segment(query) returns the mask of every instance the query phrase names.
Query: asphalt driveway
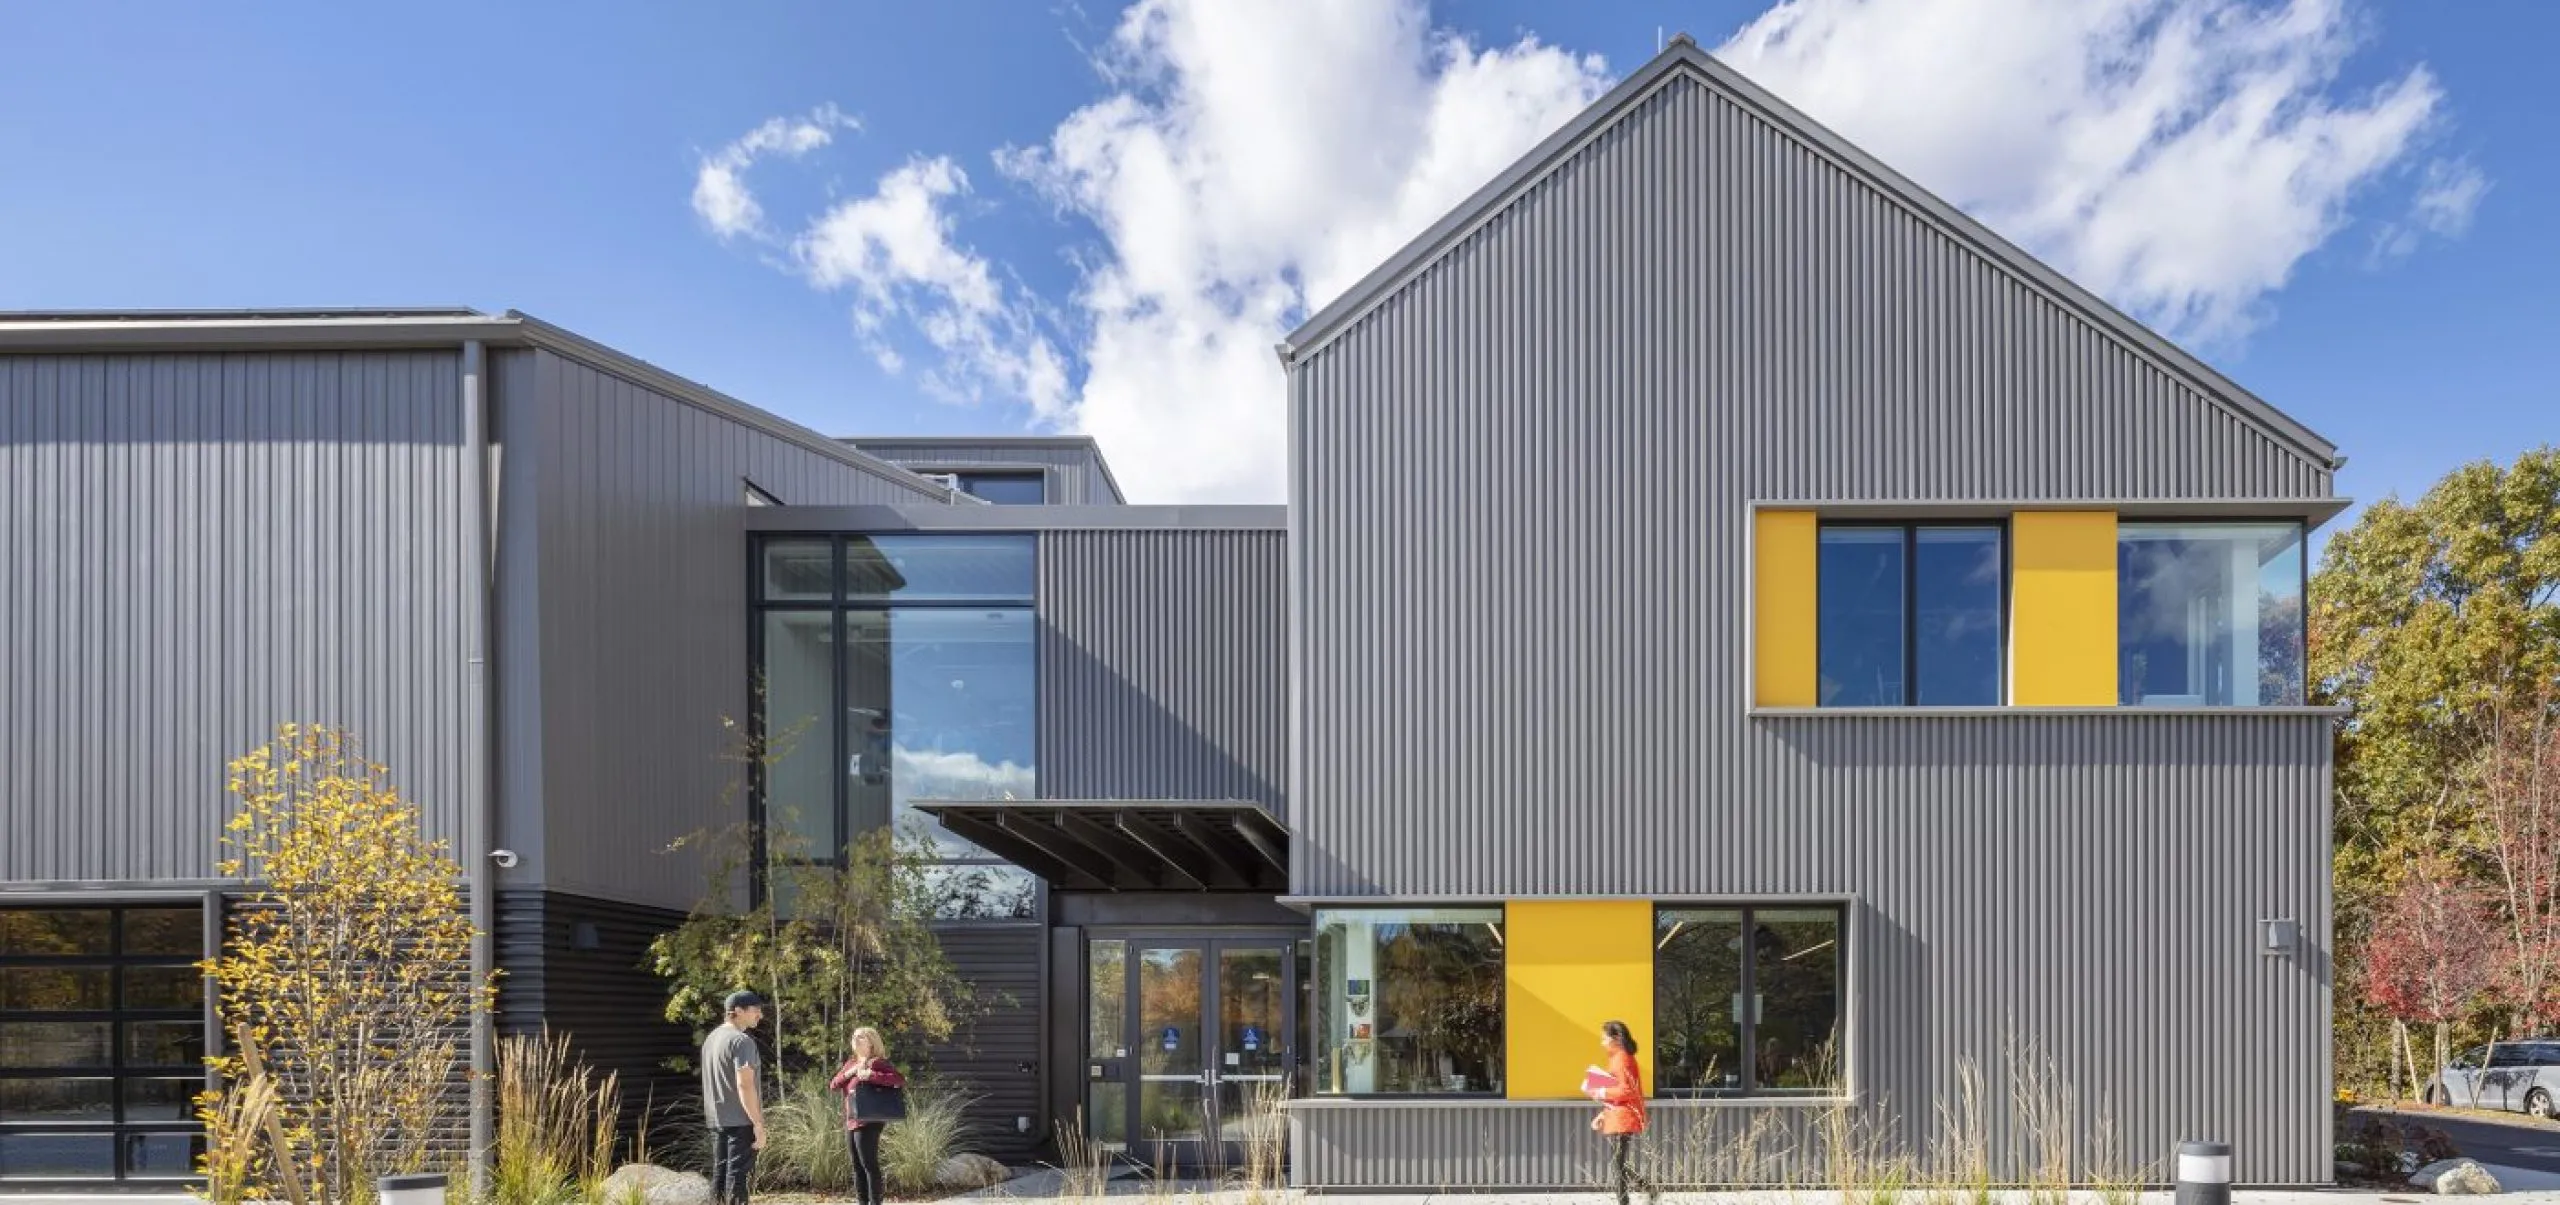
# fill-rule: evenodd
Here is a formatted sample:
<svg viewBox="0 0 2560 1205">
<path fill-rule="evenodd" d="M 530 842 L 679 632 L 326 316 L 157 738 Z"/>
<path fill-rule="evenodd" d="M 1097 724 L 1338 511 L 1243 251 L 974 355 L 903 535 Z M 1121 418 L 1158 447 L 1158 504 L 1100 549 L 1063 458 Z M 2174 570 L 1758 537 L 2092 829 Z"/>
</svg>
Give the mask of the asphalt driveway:
<svg viewBox="0 0 2560 1205">
<path fill-rule="evenodd" d="M 2409 1120 L 2445 1130 L 2465 1157 L 2495 1168 L 2514 1168 L 2560 1180 L 2560 1123 L 2539 1122 L 2520 1113 L 2494 1113 L 2425 1109 L 2399 1110 L 2376 1108 L 2357 1111 L 2388 1118 Z"/>
</svg>

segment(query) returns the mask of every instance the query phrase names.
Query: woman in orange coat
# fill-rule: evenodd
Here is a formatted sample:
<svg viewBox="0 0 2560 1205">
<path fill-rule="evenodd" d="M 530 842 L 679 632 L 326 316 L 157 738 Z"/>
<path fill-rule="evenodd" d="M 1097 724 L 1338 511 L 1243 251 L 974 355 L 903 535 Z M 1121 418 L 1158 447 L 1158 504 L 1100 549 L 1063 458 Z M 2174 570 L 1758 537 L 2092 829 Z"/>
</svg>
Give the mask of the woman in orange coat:
<svg viewBox="0 0 2560 1205">
<path fill-rule="evenodd" d="M 1608 1138 L 1611 1145 L 1612 1185 L 1619 1205 L 1628 1205 L 1631 1185 L 1639 1179 L 1633 1167 L 1635 1138 L 1645 1130 L 1647 1122 L 1646 1091 L 1637 1058 L 1638 1045 L 1625 1023 L 1612 1020 L 1602 1026 L 1601 1037 L 1606 1059 L 1605 1070 L 1611 1083 L 1591 1089 L 1589 1096 L 1603 1108 L 1593 1120 L 1592 1129 Z M 1649 1201 L 1657 1196 L 1659 1191 L 1648 1181 L 1643 1185 Z"/>
</svg>

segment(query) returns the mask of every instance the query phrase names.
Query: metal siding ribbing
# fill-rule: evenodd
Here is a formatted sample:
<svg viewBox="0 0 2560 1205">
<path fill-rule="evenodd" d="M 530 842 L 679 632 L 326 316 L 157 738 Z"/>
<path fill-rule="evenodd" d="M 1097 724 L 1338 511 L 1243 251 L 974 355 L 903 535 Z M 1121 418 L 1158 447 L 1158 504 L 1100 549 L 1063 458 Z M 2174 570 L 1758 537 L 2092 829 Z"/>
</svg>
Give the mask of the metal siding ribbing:
<svg viewBox="0 0 2560 1205">
<path fill-rule="evenodd" d="M 431 834 L 455 839 L 467 794 L 460 392 L 458 355 L 446 351 L 286 354 L 24 355 L 0 359 L 0 685 L 0 880 L 124 880 L 210 878 L 226 807 L 226 763 L 290 720 L 350 728 L 424 810 Z"/>
<path fill-rule="evenodd" d="M 682 910 L 696 901 L 705 883 L 698 849 L 668 853 L 675 838 L 744 819 L 740 795 L 721 805 L 738 767 L 723 758 L 735 736 L 721 721 L 745 718 L 748 704 L 745 544 L 740 519 L 746 478 L 796 505 L 912 504 L 915 494 L 888 480 L 578 361 L 543 350 L 531 370 L 532 396 L 499 397 L 500 408 L 532 407 L 509 427 L 535 445 L 508 454 L 533 457 L 537 581 L 512 587 L 537 591 L 529 609 L 538 616 L 540 798 L 509 800 L 509 815 L 542 817 L 545 851 L 507 876 L 507 882 Z"/>
<path fill-rule="evenodd" d="M 1278 531 L 1123 531 L 1052 531 L 1041 535 L 1039 592 L 1040 790 L 1049 798 L 1239 799 L 1262 802 L 1286 823 L 1284 538 Z"/>
<path fill-rule="evenodd" d="M 1963 1057 L 1996 1069 L 2005 1033 L 2042 1041 L 2084 1093 L 2104 1094 L 2136 1159 L 2196 1133 L 2231 1137 L 2252 1182 L 2327 1180 L 2328 951 L 2264 959 L 2250 945 L 2259 916 L 2297 916 L 2320 944 L 2328 933 L 2329 720 L 2315 716 L 1749 717 L 1750 500 L 2278 498 L 2327 495 L 2330 471 L 1761 117 L 1680 75 L 1293 369 L 1302 637 L 1293 891 L 1304 896 L 1739 895 L 1838 893 L 1859 899 L 1857 1086 L 1922 1125 Z M 1385 1111 L 1307 1125 L 1440 1125 Z M 1608 845 L 1608 857 L 1556 857 L 1556 842 Z"/>
<path fill-rule="evenodd" d="M 936 937 L 956 972 L 971 985 L 987 1011 L 952 1036 L 951 1041 L 933 1046 L 923 1060 L 937 1077 L 957 1082 L 973 1097 L 972 1117 L 982 1125 L 981 1152 L 1011 1162 L 1031 1161 L 1051 1133 L 1040 1093 L 1041 948 L 1048 930 L 1041 925 L 970 923 L 937 926 Z M 1017 1126 L 1017 1119 L 1028 1119 L 1028 1126 Z"/>
<path fill-rule="evenodd" d="M 1102 466 L 1098 452 L 1094 448 L 996 442 L 955 441 L 948 443 L 900 442 L 875 446 L 858 439 L 849 441 L 860 450 L 892 463 L 932 470 L 973 466 L 1008 467 L 1039 466 L 1053 471 L 1049 479 L 1057 485 L 1057 494 L 1044 500 L 1049 506 L 1116 505 L 1122 500 Z M 785 500 L 798 505 L 798 499 Z"/>
</svg>

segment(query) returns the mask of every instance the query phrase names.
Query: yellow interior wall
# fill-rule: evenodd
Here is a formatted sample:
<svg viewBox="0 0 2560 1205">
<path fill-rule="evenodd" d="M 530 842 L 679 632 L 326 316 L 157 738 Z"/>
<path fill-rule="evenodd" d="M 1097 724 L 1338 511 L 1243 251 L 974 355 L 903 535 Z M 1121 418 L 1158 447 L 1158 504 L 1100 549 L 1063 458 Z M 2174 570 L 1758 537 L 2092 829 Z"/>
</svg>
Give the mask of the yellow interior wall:
<svg viewBox="0 0 2560 1205">
<path fill-rule="evenodd" d="M 1816 646 L 1817 519 L 1813 512 L 1762 510 L 1754 515 L 1753 629 L 1754 657 L 1753 705 L 1765 707 L 1810 707 L 1818 705 Z"/>
<path fill-rule="evenodd" d="M 1598 1028 L 1608 1020 L 1623 1020 L 1644 1050 L 1651 1051 L 1653 1000 L 1654 910 L 1650 901 L 1513 901 L 1506 906 L 1506 1095 L 1515 1100 L 1579 1099 L 1583 1070 L 1602 1061 Z"/>
<path fill-rule="evenodd" d="M 2118 701 L 2118 646 L 2117 515 L 2101 512 L 2019 512 L 2012 517 L 2013 563 L 2011 658 L 2012 703 L 2021 706 L 2114 706 Z"/>
</svg>

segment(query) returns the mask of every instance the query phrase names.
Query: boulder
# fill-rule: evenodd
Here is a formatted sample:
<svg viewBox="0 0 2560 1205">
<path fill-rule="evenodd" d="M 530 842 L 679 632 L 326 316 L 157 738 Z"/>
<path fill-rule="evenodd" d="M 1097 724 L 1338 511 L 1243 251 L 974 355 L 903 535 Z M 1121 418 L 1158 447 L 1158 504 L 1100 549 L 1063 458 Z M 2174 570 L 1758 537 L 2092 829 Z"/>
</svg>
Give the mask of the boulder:
<svg viewBox="0 0 2560 1205">
<path fill-rule="evenodd" d="M 682 1172 L 647 1164 L 626 1164 L 616 1169 L 605 1181 L 602 1195 L 606 1205 L 656 1205 L 711 1205 L 712 1191 L 708 1179 L 699 1173 Z"/>
<path fill-rule="evenodd" d="M 1011 1174 L 1003 1164 L 986 1156 L 975 1154 L 959 1154 L 946 1159 L 937 1169 L 936 1182 L 940 1188 L 955 1190 L 974 1190 L 992 1187 L 1005 1181 Z"/>
<path fill-rule="evenodd" d="M 2504 1190 L 2492 1174 L 2475 1162 L 2467 1159 L 2437 1161 L 2420 1169 L 2409 1179 L 2413 1186 L 2432 1189 L 2440 1195 L 2495 1195 Z"/>
</svg>

